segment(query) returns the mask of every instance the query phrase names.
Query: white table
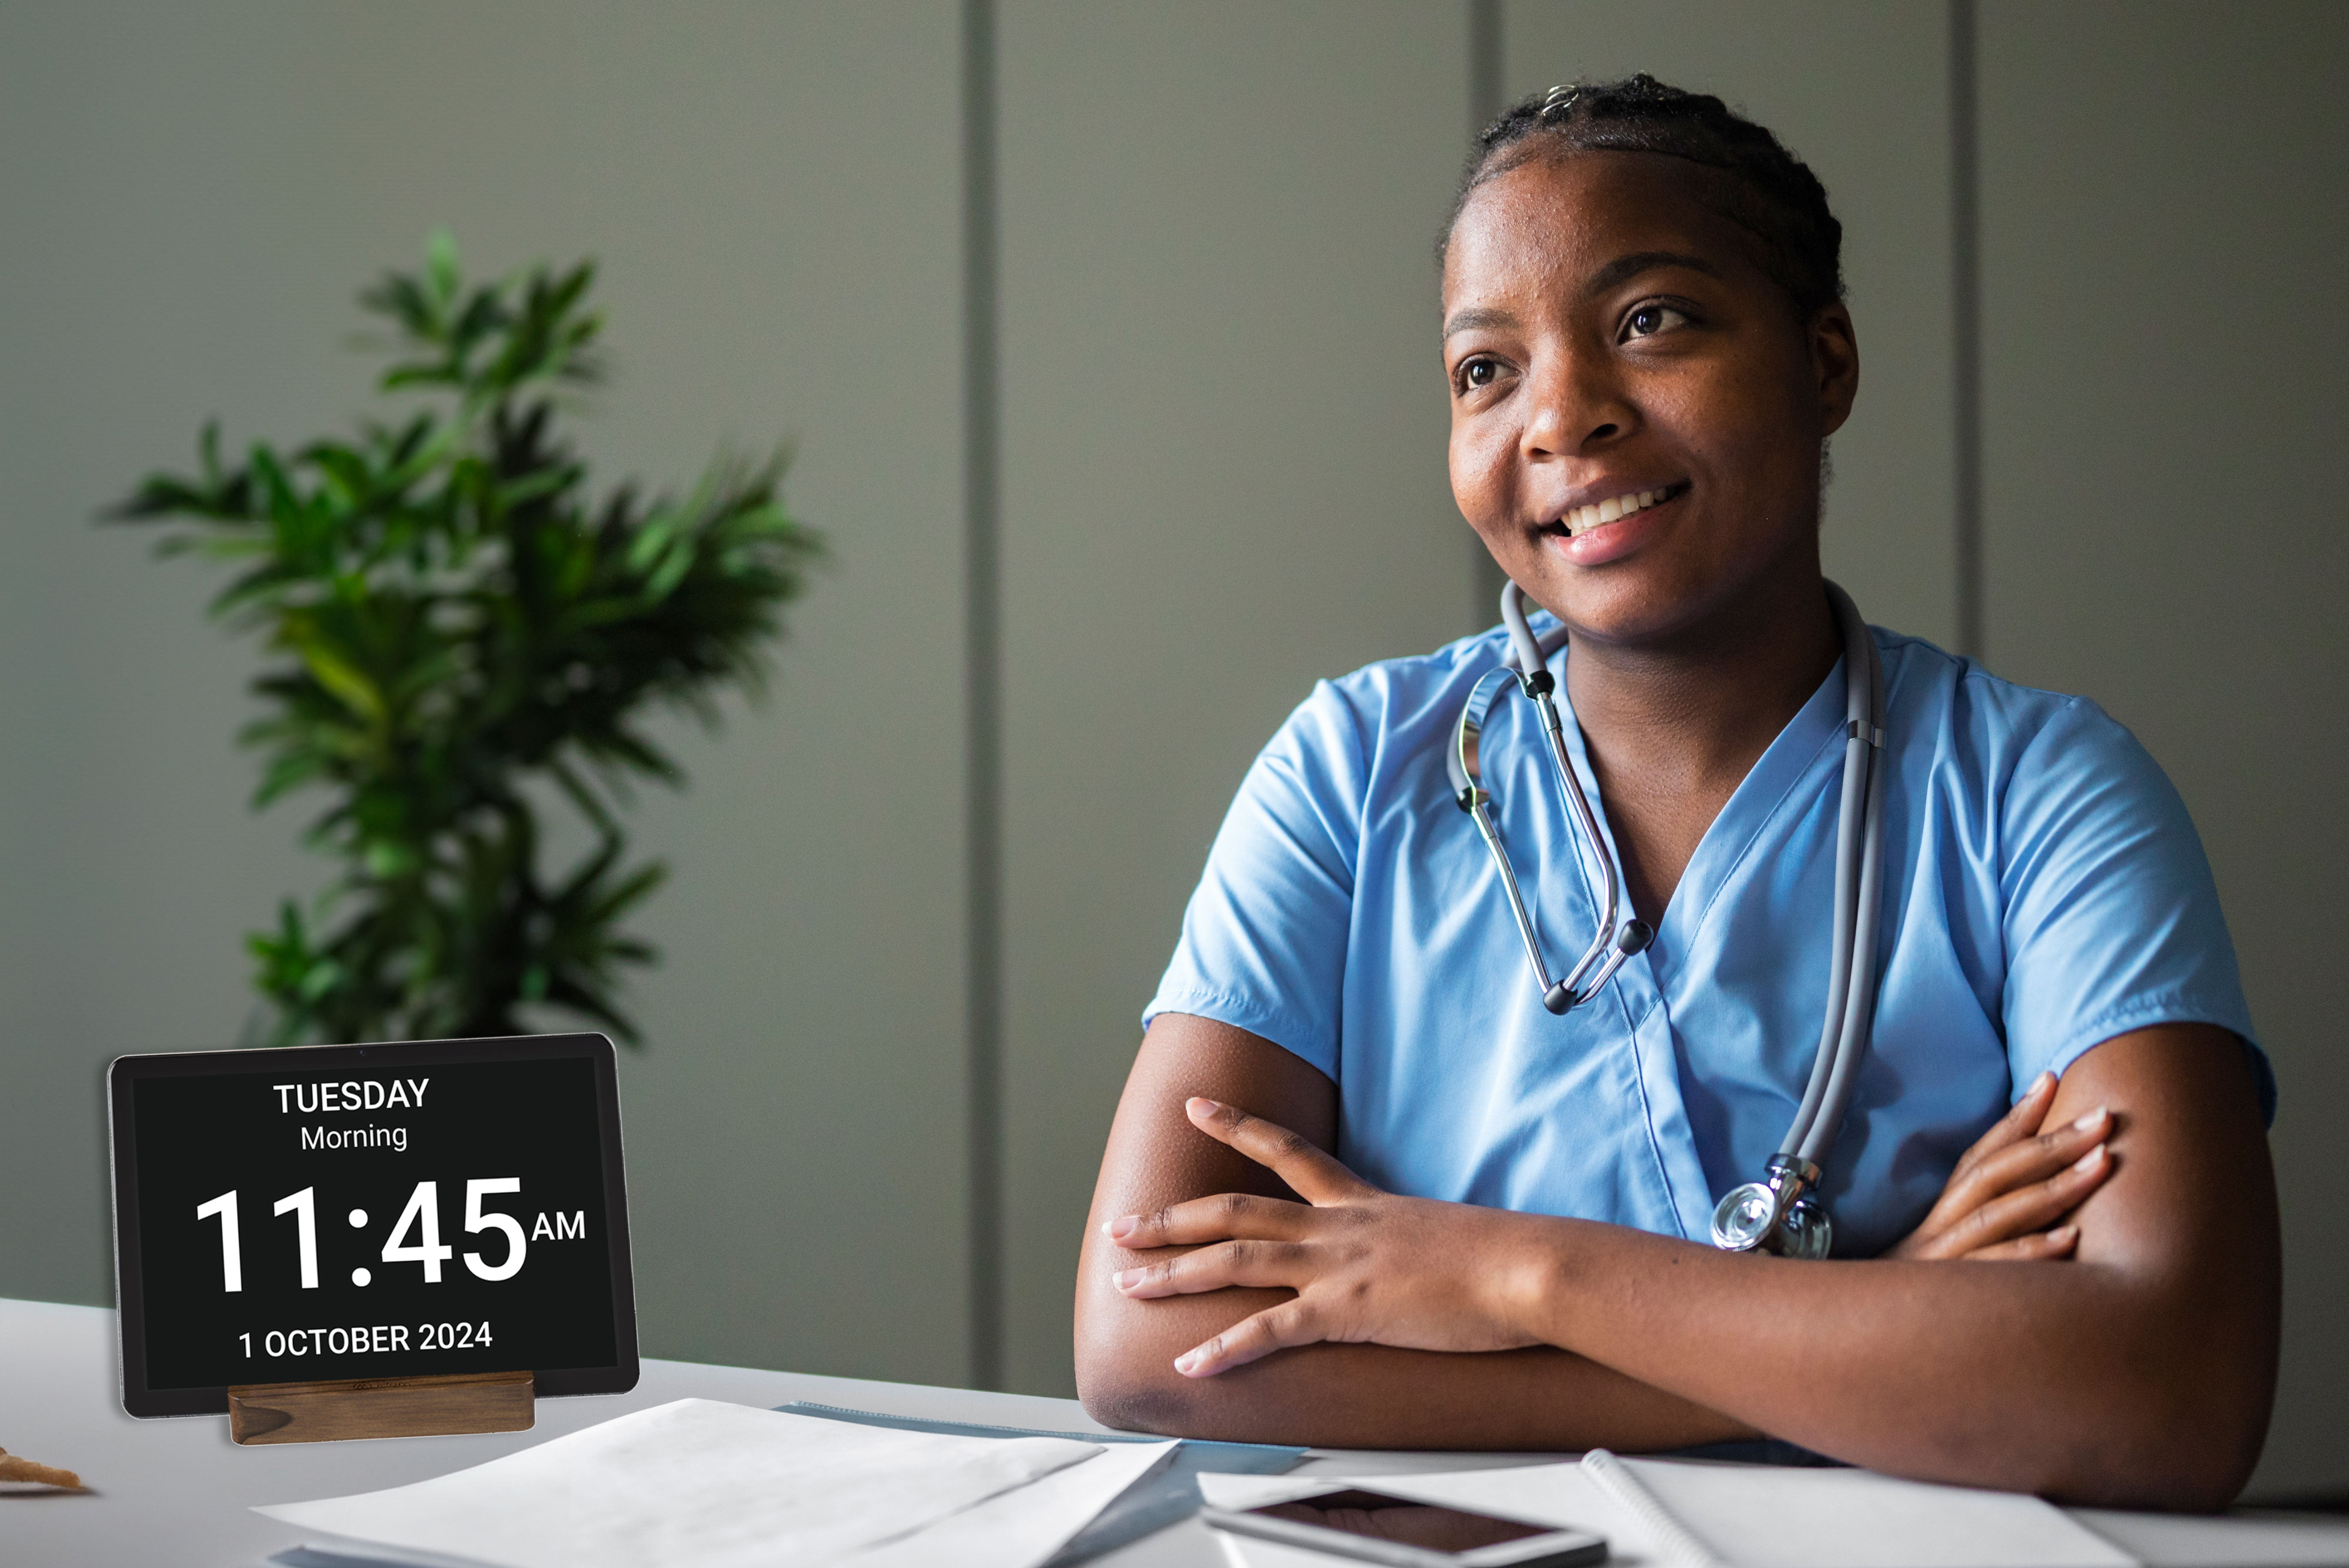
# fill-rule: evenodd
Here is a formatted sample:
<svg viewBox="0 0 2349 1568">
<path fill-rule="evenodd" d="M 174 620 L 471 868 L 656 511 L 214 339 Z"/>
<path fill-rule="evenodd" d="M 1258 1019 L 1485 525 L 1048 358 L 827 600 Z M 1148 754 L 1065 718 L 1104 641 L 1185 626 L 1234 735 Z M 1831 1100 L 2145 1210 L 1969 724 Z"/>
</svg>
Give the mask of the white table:
<svg viewBox="0 0 2349 1568">
<path fill-rule="evenodd" d="M 1056 1429 L 1101 1430 L 1075 1401 L 647 1359 L 637 1388 L 625 1396 L 542 1399 L 531 1432 L 243 1448 L 230 1442 L 224 1416 L 143 1421 L 127 1417 L 119 1401 L 115 1314 L 103 1309 L 0 1300 L 0 1449 L 79 1472 L 89 1492 L 0 1490 L 0 1563 L 15 1568 L 250 1568 L 301 1538 L 297 1532 L 250 1511 L 251 1505 L 346 1494 L 412 1481 L 462 1468 L 637 1408 L 691 1396 L 771 1407 L 799 1399 L 909 1416 Z M 2349 1564 L 2349 1522 L 2264 1513 L 2195 1518 L 2080 1511 L 2077 1516 L 2147 1563 L 2163 1568 L 2260 1568 L 2269 1564 Z M 1107 1568 L 1217 1568 L 1225 1560 L 1207 1532 L 1194 1519 L 1096 1560 Z M 1305 1468 L 1350 1474 L 1479 1468 L 1547 1460 L 1558 1456 L 1316 1452 Z"/>
</svg>

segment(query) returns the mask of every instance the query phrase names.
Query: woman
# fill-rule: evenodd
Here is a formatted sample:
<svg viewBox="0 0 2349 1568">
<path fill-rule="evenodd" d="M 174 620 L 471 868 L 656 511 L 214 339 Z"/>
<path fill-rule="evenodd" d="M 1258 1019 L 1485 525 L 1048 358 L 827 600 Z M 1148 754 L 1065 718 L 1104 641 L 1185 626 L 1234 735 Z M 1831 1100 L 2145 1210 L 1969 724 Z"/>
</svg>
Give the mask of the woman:
<svg viewBox="0 0 2349 1568">
<path fill-rule="evenodd" d="M 2280 1244 L 2262 1120 L 2273 1101 L 2199 842 L 2158 768 L 2091 703 L 2014 686 L 1914 639 L 1873 632 L 1888 694 L 1876 1014 L 1854 1094 L 1822 1164 L 1836 1254 L 1826 1262 L 1723 1253 L 1704 1243 L 1714 1201 L 1759 1173 L 1801 1098 L 1827 987 L 1847 654 L 1818 558 L 1825 445 L 1853 406 L 1858 360 L 1824 191 L 1772 137 L 1719 104 L 1640 77 L 1528 99 L 1484 134 L 1441 253 L 1454 498 L 1499 564 L 1568 637 L 1552 660 L 1572 753 L 1651 944 L 1589 1003 L 1553 1017 L 1536 993 L 1484 843 L 1453 802 L 1444 751 L 1470 689 L 1509 654 L 1499 631 L 1321 686 L 1251 769 L 1212 853 L 1111 1133 L 1078 1284 L 1078 1380 L 1102 1419 L 1168 1432 L 1348 1446 L 1661 1449 L 1769 1437 L 1891 1472 L 2123 1505 L 2220 1506 L 2258 1459 L 2275 1379 Z M 1496 707 L 1483 747 L 1502 829 L 1545 934 L 1590 932 L 1599 908 L 1525 702 Z"/>
</svg>

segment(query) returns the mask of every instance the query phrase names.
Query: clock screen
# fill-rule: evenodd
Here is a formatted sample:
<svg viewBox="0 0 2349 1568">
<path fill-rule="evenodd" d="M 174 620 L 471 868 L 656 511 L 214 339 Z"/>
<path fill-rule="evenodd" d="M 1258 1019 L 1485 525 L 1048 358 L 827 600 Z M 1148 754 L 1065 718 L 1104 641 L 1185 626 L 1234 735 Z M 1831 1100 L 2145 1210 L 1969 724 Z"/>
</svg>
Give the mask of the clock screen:
<svg viewBox="0 0 2349 1568">
<path fill-rule="evenodd" d="M 157 1390 L 336 1379 L 607 1367 L 619 1360 L 595 1062 L 583 1057 L 398 1064 L 389 1051 L 336 1054 L 331 1066 L 302 1051 L 285 1052 L 283 1069 L 141 1078 L 132 1085 L 146 1387 Z"/>
</svg>

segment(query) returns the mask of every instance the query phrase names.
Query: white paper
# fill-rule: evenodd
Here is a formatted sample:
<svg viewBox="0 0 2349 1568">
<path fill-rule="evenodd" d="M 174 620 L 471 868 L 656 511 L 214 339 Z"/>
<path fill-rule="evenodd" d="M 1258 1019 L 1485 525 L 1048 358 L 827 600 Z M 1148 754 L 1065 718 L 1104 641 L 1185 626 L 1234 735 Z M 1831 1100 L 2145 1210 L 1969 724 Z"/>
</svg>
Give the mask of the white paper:
<svg viewBox="0 0 2349 1568">
<path fill-rule="evenodd" d="M 944 1563 L 962 1568 L 1033 1568 L 1048 1560 L 1123 1492 L 1167 1461 L 1177 1445 L 1170 1441 L 1152 1444 L 1112 1443 L 1093 1457 L 941 1520 L 916 1532 L 843 1558 L 839 1568 L 932 1568 Z"/>
<path fill-rule="evenodd" d="M 831 1563 L 916 1531 L 1102 1454 L 1103 1446 L 1052 1438 L 987 1439 L 906 1432 L 689 1398 L 631 1414 L 462 1471 L 403 1487 L 357 1496 L 256 1509 L 277 1521 L 345 1539 L 507 1568 L 762 1568 Z"/>
<path fill-rule="evenodd" d="M 1854 1469 L 1800 1469 L 1624 1459 L 1623 1462 L 1667 1508 L 1740 1568 L 1976 1568 L 1986 1563 L 2014 1568 L 2130 1568 L 2136 1561 L 2041 1499 L 2025 1494 L 1915 1482 Z"/>
<path fill-rule="evenodd" d="M 1340 1563 L 1360 1564 L 1361 1558 L 1347 1558 L 1300 1548 L 1258 1537 L 1248 1537 L 1227 1532 L 1216 1531 L 1228 1568 L 1336 1568 Z"/>
<path fill-rule="evenodd" d="M 2337 1568 L 2349 1563 L 2349 1522 L 2335 1516 L 2248 1511 L 2218 1517 L 2083 1509 L 2074 1511 L 2079 1522 L 2123 1547 L 2142 1553 L 2147 1560 L 2167 1563 L 2223 1565 L 2227 1568 Z"/>
<path fill-rule="evenodd" d="M 1859 1470 L 1623 1460 L 1645 1486 L 1693 1532 L 1738 1568 L 2131 1568 L 2137 1561 L 2040 1499 L 2018 1494 L 1916 1483 Z M 1348 1485 L 1607 1535 L 1613 1563 L 1654 1564 L 1661 1557 L 1652 1534 L 1575 1463 L 1507 1469 L 1360 1478 L 1202 1476 L 1202 1491 L 1216 1507 L 1249 1508 Z M 1273 1560 L 1249 1540 L 1239 1550 L 1256 1568 L 1272 1568 Z"/>
</svg>

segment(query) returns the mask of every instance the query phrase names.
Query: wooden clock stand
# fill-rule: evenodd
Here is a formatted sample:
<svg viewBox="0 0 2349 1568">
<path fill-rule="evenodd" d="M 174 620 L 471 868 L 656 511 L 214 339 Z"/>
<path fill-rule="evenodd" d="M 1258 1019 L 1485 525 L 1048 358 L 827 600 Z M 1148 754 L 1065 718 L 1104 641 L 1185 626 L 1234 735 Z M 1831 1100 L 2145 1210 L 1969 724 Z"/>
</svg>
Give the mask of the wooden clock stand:
<svg viewBox="0 0 2349 1568">
<path fill-rule="evenodd" d="M 534 1373 L 513 1372 L 234 1386 L 227 1389 L 232 1439 L 239 1444 L 273 1444 L 376 1438 L 497 1432 L 531 1429 L 534 1423 Z"/>
</svg>

